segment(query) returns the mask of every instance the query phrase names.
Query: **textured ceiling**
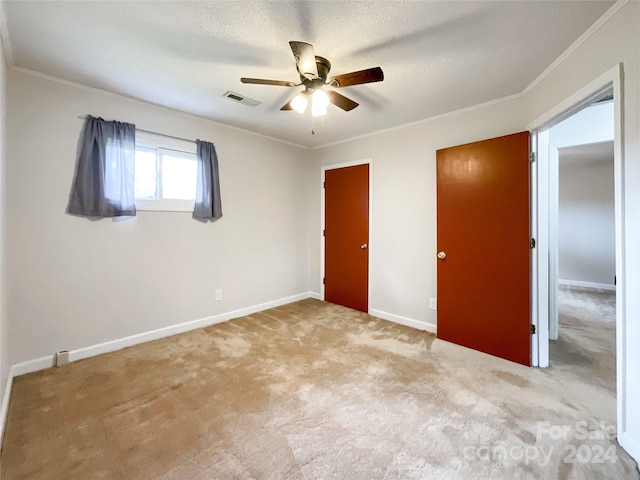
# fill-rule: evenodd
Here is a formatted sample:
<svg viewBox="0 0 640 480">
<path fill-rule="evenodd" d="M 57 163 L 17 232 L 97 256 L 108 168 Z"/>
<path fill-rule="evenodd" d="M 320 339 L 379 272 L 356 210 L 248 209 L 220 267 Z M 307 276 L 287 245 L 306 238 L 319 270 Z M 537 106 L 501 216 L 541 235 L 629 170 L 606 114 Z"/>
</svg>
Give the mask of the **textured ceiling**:
<svg viewBox="0 0 640 480">
<path fill-rule="evenodd" d="M 490 101 L 521 92 L 614 3 L 594 1 L 471 2 L 331 1 L 297 2 L 235 1 L 195 2 L 7 1 L 5 6 L 11 65 L 162 105 L 308 147 L 319 146 Z M 294 88 L 241 84 L 240 76 L 299 81 L 288 44 L 289 39 L 313 43 L 316 53 L 331 60 L 333 75 L 381 65 L 385 75 L 385 82 L 342 88 L 340 92 L 361 104 L 349 113 L 330 105 L 323 129 L 316 118 L 315 135 L 311 135 L 312 118 L 278 110 L 302 87 Z M 263 102 L 255 108 L 239 104 L 221 96 L 230 90 Z"/>
</svg>

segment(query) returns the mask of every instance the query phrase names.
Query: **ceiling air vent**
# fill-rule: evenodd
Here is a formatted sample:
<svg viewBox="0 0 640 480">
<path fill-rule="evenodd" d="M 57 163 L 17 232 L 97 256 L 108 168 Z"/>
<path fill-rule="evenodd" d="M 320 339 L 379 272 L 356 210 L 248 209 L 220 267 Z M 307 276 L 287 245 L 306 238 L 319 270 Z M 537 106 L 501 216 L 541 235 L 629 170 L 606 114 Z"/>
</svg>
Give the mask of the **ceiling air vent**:
<svg viewBox="0 0 640 480">
<path fill-rule="evenodd" d="M 244 96 L 235 92 L 228 91 L 222 96 L 232 100 L 239 103 L 253 107 L 258 106 L 261 102 Z"/>
</svg>

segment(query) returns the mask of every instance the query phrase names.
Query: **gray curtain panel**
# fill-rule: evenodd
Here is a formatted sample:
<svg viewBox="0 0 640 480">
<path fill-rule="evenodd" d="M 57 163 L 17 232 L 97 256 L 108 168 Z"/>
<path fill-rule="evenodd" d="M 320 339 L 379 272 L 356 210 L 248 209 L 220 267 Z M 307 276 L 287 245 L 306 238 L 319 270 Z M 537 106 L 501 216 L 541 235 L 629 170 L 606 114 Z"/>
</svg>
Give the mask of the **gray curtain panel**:
<svg viewBox="0 0 640 480">
<path fill-rule="evenodd" d="M 222 212 L 219 179 L 218 162 L 215 146 L 212 143 L 196 139 L 198 168 L 197 175 L 196 196 L 193 214 L 193 218 L 204 221 L 214 221 L 222 217 Z"/>
<path fill-rule="evenodd" d="M 134 186 L 135 174 L 135 125 L 114 121 L 106 121 L 101 118 L 87 116 L 80 140 L 80 151 L 76 167 L 76 171 L 69 202 L 68 213 L 87 217 L 115 217 L 136 215 Z"/>
</svg>

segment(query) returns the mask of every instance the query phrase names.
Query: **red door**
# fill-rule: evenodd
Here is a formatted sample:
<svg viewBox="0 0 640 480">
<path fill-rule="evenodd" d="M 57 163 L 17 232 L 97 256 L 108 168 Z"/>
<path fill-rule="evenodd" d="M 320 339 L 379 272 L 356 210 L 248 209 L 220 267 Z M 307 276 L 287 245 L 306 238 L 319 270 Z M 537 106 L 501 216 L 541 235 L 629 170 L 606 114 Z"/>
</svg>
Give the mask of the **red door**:
<svg viewBox="0 0 640 480">
<path fill-rule="evenodd" d="M 438 338 L 526 365 L 530 365 L 530 255 L 529 206 L 529 132 L 515 134 L 437 151 L 437 253 Z"/>
<path fill-rule="evenodd" d="M 325 300 L 365 312 L 368 312 L 368 253 L 369 219 L 369 164 L 326 170 L 324 183 L 325 201 L 325 229 L 324 233 L 325 245 Z"/>
</svg>

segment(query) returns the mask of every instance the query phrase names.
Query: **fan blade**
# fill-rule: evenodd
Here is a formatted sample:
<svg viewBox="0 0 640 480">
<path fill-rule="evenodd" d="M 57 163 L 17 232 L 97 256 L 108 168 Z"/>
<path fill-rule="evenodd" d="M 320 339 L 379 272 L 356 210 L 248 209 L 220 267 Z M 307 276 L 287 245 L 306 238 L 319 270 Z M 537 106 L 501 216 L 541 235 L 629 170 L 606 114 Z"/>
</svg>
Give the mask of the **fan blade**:
<svg viewBox="0 0 640 480">
<path fill-rule="evenodd" d="M 296 67 L 301 76 L 311 80 L 318 78 L 318 74 L 314 50 L 312 45 L 304 42 L 290 41 L 289 43 L 296 61 Z"/>
<path fill-rule="evenodd" d="M 337 88 L 368 83 L 383 81 L 384 77 L 383 70 L 379 67 L 375 67 L 359 71 L 344 74 L 333 77 L 328 80 L 328 84 Z"/>
<path fill-rule="evenodd" d="M 283 111 L 292 110 L 294 109 L 292 108 L 290 102 L 288 102 L 279 110 Z"/>
<path fill-rule="evenodd" d="M 241 77 L 241 83 L 252 84 L 271 85 L 280 86 L 293 87 L 297 85 L 293 82 L 276 80 L 249 78 Z"/>
<path fill-rule="evenodd" d="M 330 102 L 342 109 L 346 111 L 349 111 L 355 108 L 360 104 L 354 101 L 335 91 L 330 90 L 326 92 L 329 98 Z"/>
</svg>

